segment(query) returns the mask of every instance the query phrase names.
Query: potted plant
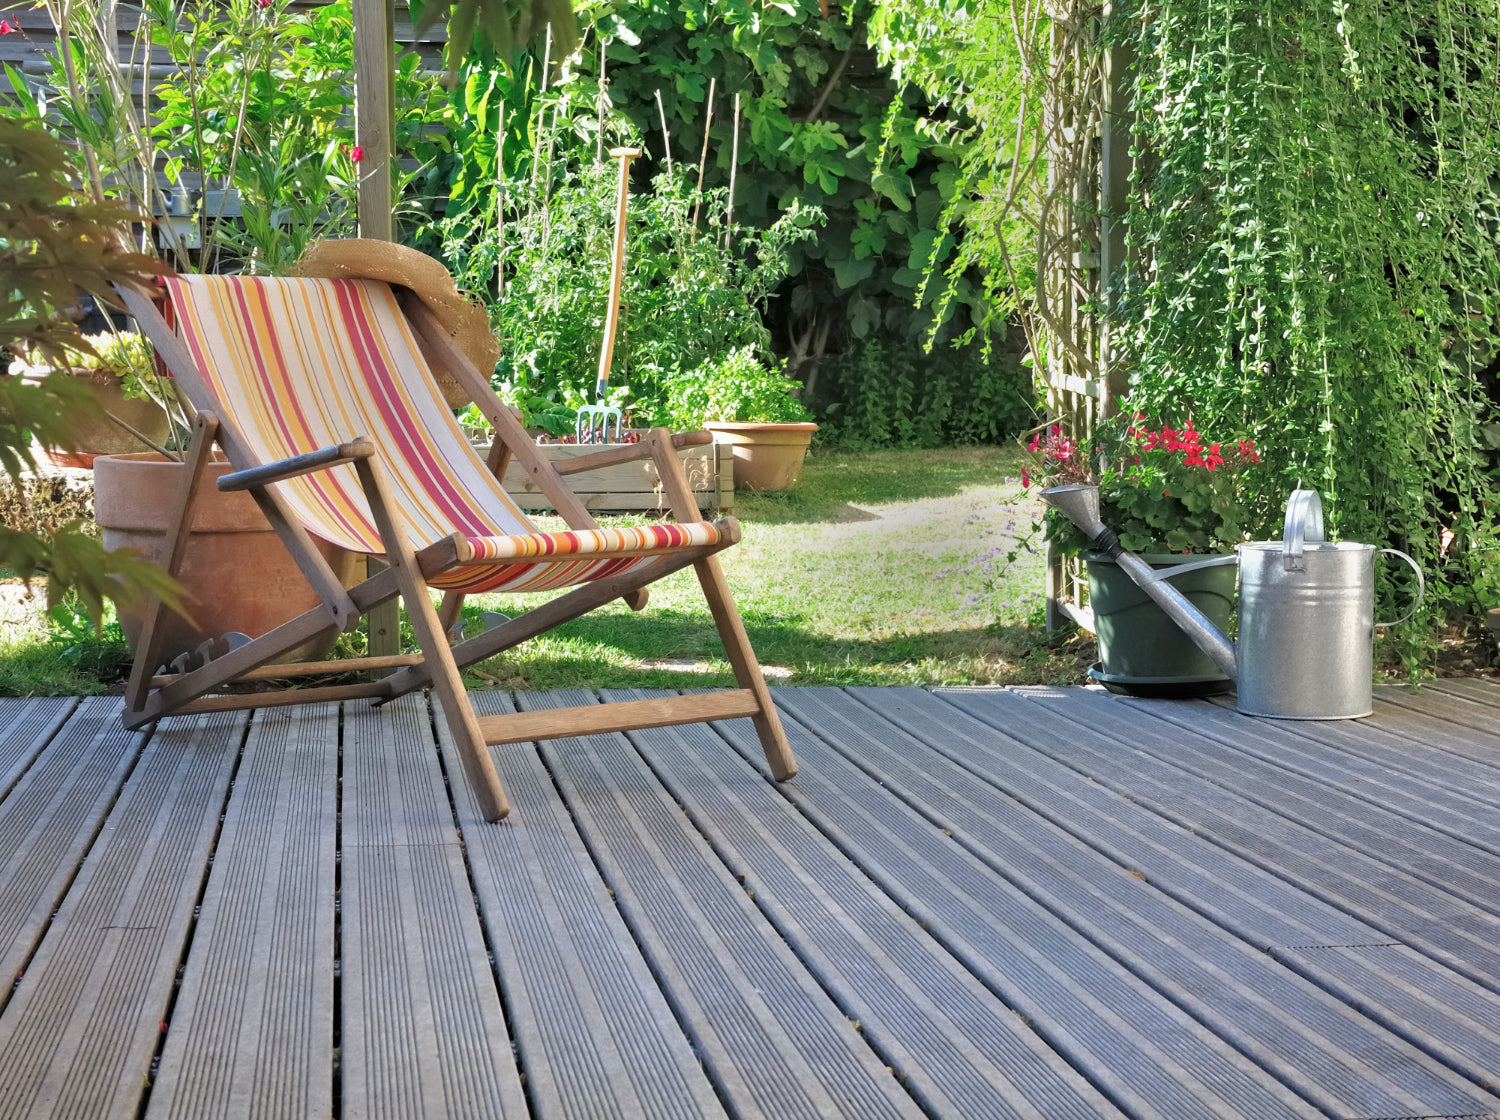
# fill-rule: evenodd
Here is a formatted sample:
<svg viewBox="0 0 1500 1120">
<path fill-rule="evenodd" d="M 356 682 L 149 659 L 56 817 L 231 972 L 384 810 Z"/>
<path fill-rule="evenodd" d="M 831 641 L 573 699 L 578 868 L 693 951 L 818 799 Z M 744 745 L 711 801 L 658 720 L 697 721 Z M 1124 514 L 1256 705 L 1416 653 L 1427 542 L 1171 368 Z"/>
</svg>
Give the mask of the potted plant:
<svg viewBox="0 0 1500 1120">
<path fill-rule="evenodd" d="M 1117 533 L 1124 547 L 1158 568 L 1170 568 L 1229 551 L 1276 520 L 1272 500 L 1255 486 L 1260 456 L 1253 440 L 1210 441 L 1189 421 L 1184 428 L 1157 427 L 1138 415 L 1131 420 L 1104 426 L 1094 447 L 1085 450 L 1054 426 L 1037 435 L 1028 446 L 1047 485 L 1089 481 L 1099 484 L 1102 520 Z M 1064 551 L 1080 553 L 1088 566 L 1089 592 L 1101 660 L 1089 673 L 1114 691 L 1161 696 L 1207 695 L 1232 688 L 1232 683 L 1110 558 L 1087 549 L 1081 535 L 1065 518 L 1049 513 L 1045 535 Z M 1235 604 L 1236 566 L 1229 564 L 1188 572 L 1172 582 L 1222 630 L 1229 631 Z M 1022 484 L 1032 484 L 1032 471 L 1025 470 Z"/>
<path fill-rule="evenodd" d="M 172 430 L 170 387 L 156 376 L 150 344 L 134 331 L 113 331 L 80 336 L 80 346 L 71 347 L 66 364 L 55 368 L 16 362 L 12 369 L 30 381 L 51 376 L 67 376 L 83 382 L 99 407 L 88 415 L 78 417 L 74 425 L 74 450 L 50 449 L 47 456 L 54 465 L 71 468 L 91 469 L 98 456 L 144 451 L 167 444 Z"/>
<path fill-rule="evenodd" d="M 678 371 L 667 379 L 667 425 L 677 430 L 708 429 L 719 443 L 729 445 L 733 457 L 736 487 L 761 492 L 787 491 L 796 483 L 813 433 L 818 427 L 795 394 L 798 384 L 778 368 L 770 368 L 759 359 L 753 346 L 745 346 L 691 371 Z"/>
</svg>

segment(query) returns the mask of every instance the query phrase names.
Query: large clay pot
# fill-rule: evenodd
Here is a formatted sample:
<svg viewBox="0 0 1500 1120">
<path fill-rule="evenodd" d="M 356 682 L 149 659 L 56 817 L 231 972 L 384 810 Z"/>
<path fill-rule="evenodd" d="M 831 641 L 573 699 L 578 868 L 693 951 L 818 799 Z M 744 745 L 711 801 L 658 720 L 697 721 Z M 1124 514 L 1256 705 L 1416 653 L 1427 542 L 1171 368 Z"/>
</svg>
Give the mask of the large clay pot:
<svg viewBox="0 0 1500 1120">
<path fill-rule="evenodd" d="M 195 508 L 193 529 L 178 579 L 192 596 L 185 604 L 193 622 L 173 613 L 166 614 L 161 661 L 165 664 L 209 639 L 235 630 L 255 638 L 318 604 L 316 595 L 248 492 L 222 493 L 215 488 L 216 478 L 232 469 L 226 462 L 209 463 Z M 95 521 L 101 526 L 105 548 L 140 547 L 148 557 L 158 556 L 176 503 L 183 465 L 149 453 L 100 457 L 95 463 Z M 353 584 L 361 557 L 313 538 L 346 587 Z M 316 659 L 330 651 L 337 635 L 293 649 L 281 660 Z M 142 624 L 141 616 L 120 612 L 126 640 L 134 647 Z"/>
<path fill-rule="evenodd" d="M 116 376 L 109 370 L 87 370 L 68 374 L 53 372 L 46 376 L 70 376 L 86 381 L 101 409 L 128 424 L 159 445 L 164 444 L 170 432 L 170 422 L 164 409 L 154 401 L 144 398 L 126 399 Z M 47 458 L 57 466 L 89 469 L 98 456 L 142 452 L 147 450 L 147 445 L 105 415 L 76 417 L 72 430 L 78 451 L 49 450 Z"/>
<path fill-rule="evenodd" d="M 730 445 L 734 469 L 735 489 L 763 492 L 778 492 L 790 489 L 797 481 L 813 433 L 819 426 L 815 423 L 778 423 L 710 422 L 704 426 L 713 433 L 716 443 Z"/>
</svg>

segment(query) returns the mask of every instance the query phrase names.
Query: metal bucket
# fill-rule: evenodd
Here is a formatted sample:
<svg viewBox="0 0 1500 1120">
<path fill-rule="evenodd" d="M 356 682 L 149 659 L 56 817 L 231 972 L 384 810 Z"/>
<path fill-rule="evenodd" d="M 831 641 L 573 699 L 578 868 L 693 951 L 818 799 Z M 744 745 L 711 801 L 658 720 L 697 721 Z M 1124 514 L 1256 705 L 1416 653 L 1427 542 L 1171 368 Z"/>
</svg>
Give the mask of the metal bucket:
<svg viewBox="0 0 1500 1120">
<path fill-rule="evenodd" d="M 1321 501 L 1314 491 L 1297 490 L 1288 503 L 1283 541 L 1245 543 L 1238 546 L 1240 577 L 1240 631 L 1238 641 L 1237 709 L 1246 714 L 1273 718 L 1314 720 L 1357 718 L 1371 714 L 1374 617 L 1374 566 L 1377 553 L 1390 553 L 1406 561 L 1418 575 L 1418 595 L 1410 611 L 1387 626 L 1408 618 L 1420 605 L 1425 586 L 1419 566 L 1404 552 L 1351 542 L 1329 543 L 1324 539 Z"/>
</svg>

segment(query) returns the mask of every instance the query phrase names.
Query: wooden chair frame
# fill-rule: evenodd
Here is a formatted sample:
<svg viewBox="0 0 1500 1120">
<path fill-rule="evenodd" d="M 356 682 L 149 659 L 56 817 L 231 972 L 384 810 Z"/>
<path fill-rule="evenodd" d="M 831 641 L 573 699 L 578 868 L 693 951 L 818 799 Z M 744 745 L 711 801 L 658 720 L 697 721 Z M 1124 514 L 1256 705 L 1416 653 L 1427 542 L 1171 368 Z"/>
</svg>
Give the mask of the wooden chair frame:
<svg viewBox="0 0 1500 1120">
<path fill-rule="evenodd" d="M 576 587 L 482 634 L 450 645 L 446 634 L 459 615 L 463 596 L 449 592 L 435 609 L 425 580 L 472 560 L 472 551 L 459 533 L 417 551 L 393 517 L 378 447 L 365 437 L 272 463 L 260 463 L 232 422 L 218 415 L 218 403 L 192 356 L 146 293 L 122 286 L 119 296 L 176 379 L 196 414 L 177 501 L 157 561 L 172 576 L 179 572 L 206 466 L 216 444 L 237 471 L 219 478 L 218 489 L 249 492 L 319 597 L 319 605 L 220 657 L 180 674 L 155 676 L 165 606 L 157 600 L 148 609 L 125 694 L 124 726 L 136 730 L 167 716 L 276 705 L 368 698 L 380 703 L 428 686 L 434 689 L 486 821 L 498 821 L 509 812 L 489 745 L 655 727 L 748 716 L 754 723 L 774 778 L 785 781 L 798 768 L 715 553 L 739 541 L 739 525 L 731 516 L 718 521 L 719 543 L 666 551 L 660 562 Z M 637 610 L 645 605 L 648 584 L 689 565 L 694 568 L 739 687 L 719 692 L 478 717 L 469 700 L 459 671 L 620 597 Z M 655 428 L 637 444 L 613 447 L 569 461 L 561 470 L 540 453 L 517 419 L 418 299 L 402 292 L 401 307 L 424 347 L 451 370 L 495 429 L 486 465 L 500 479 L 514 457 L 573 530 L 598 525 L 561 476 L 639 458 L 652 458 L 673 516 L 683 522 L 703 520 L 676 449 L 708 440 L 706 433 L 679 435 Z M 346 463 L 354 465 L 385 549 L 386 569 L 347 590 L 277 494 L 279 482 Z M 405 602 L 421 654 L 271 666 L 271 660 L 314 638 L 352 629 L 369 610 L 398 596 Z M 208 695 L 232 683 L 362 668 L 396 670 L 372 682 L 248 694 Z M 598 557 L 664 554 L 662 549 L 591 553 Z"/>
</svg>

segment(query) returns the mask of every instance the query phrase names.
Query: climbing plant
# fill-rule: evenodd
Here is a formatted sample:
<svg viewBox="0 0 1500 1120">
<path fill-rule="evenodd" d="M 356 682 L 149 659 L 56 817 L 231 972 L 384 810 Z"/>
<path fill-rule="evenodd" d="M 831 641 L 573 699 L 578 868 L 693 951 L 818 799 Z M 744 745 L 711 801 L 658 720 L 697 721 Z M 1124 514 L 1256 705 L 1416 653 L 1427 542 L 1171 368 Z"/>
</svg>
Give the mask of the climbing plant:
<svg viewBox="0 0 1500 1120">
<path fill-rule="evenodd" d="M 1500 603 L 1495 463 L 1484 447 L 1485 425 L 1494 421 L 1500 303 L 1500 73 L 1494 65 L 1500 34 L 1495 5 L 1467 0 L 1306 4 L 1290 0 L 1134 0 L 1120 7 L 1114 34 L 1133 48 L 1136 133 L 1129 230 L 1133 263 L 1124 280 L 1119 323 L 1132 365 L 1130 405 L 1160 416 L 1234 427 L 1256 438 L 1287 489 L 1298 483 L 1321 490 L 1332 530 L 1344 538 L 1395 543 L 1414 555 L 1437 581 L 1449 609 Z"/>
</svg>

